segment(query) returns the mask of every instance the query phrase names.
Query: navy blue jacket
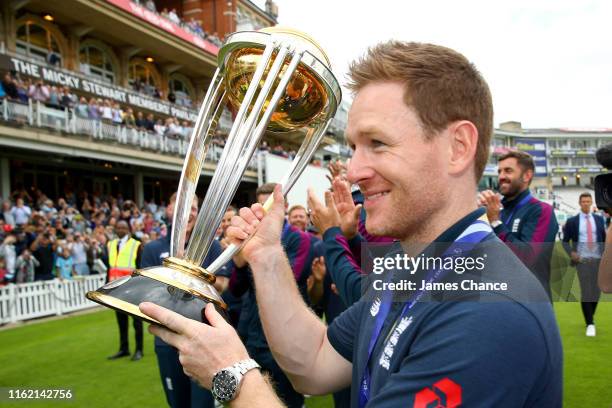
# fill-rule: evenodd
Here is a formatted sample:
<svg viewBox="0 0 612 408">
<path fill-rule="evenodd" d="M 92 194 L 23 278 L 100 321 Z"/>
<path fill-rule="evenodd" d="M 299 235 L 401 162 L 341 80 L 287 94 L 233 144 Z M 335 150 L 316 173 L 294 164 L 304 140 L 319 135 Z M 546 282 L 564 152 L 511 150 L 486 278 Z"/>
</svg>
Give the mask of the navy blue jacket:
<svg viewBox="0 0 612 408">
<path fill-rule="evenodd" d="M 569 218 L 563 228 L 563 246 L 568 255 L 571 255 L 571 251 L 577 251 L 577 247 L 579 240 L 579 235 L 580 217 L 583 213 L 581 213 Z M 596 242 L 601 243 L 605 242 L 606 236 L 606 230 L 604 218 L 597 214 L 592 214 L 595 221 L 596 229 Z M 600 250 L 603 251 L 603 245 L 600 245 Z"/>
</svg>

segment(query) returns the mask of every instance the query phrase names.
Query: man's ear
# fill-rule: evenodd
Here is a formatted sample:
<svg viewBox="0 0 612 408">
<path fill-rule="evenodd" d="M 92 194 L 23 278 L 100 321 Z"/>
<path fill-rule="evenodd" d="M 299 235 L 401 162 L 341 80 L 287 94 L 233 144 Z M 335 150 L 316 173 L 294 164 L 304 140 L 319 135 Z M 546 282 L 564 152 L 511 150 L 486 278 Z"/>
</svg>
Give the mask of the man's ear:
<svg viewBox="0 0 612 408">
<path fill-rule="evenodd" d="M 449 125 L 447 129 L 450 142 L 450 149 L 449 172 L 456 175 L 473 170 L 478 141 L 478 130 L 472 122 L 463 120 L 455 122 Z"/>
<path fill-rule="evenodd" d="M 524 183 L 530 184 L 530 183 L 533 179 L 534 175 L 534 171 L 530 169 L 526 169 L 523 173 L 522 175 L 522 179 Z"/>
</svg>

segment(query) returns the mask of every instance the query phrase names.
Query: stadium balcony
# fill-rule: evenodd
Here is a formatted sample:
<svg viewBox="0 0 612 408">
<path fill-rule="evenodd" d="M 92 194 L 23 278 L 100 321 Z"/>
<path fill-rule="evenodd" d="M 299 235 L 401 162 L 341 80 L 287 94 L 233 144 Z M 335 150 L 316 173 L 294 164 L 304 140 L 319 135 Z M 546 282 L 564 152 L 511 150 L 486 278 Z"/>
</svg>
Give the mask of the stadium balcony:
<svg viewBox="0 0 612 408">
<path fill-rule="evenodd" d="M 46 132 L 51 131 L 46 138 L 34 136 L 39 141 L 50 144 L 57 138 L 57 132 L 64 139 L 68 138 L 68 145 L 75 147 L 84 143 L 93 151 L 103 152 L 102 146 L 116 146 L 128 150 L 127 155 L 135 157 L 142 156 L 141 152 L 153 160 L 161 155 L 170 157 L 172 163 L 179 167 L 188 149 L 189 141 L 183 138 L 164 135 L 97 120 L 79 117 L 73 109 L 60 109 L 47 106 L 37 101 L 30 100 L 28 104 L 23 104 L 5 99 L 0 102 L 0 116 L 4 125 L 19 126 L 24 130 L 28 129 Z M 210 171 L 214 170 L 214 165 L 220 158 L 223 148 L 213 144 L 208 149 L 206 160 Z M 22 135 L 21 146 L 27 145 L 28 135 L 12 131 L 0 131 L 4 144 L 7 137 L 18 138 Z M 253 158 L 248 166 L 248 170 L 257 171 L 257 159 Z M 163 166 L 162 160 L 155 160 L 159 166 Z"/>
</svg>

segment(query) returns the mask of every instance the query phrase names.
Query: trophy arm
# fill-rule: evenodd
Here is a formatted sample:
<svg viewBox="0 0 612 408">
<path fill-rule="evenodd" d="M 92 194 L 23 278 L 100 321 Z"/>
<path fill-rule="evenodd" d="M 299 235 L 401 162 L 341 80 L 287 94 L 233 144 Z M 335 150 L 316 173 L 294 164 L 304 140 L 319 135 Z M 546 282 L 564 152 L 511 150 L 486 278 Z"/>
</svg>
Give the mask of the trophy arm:
<svg viewBox="0 0 612 408">
<path fill-rule="evenodd" d="M 174 257 L 181 256 L 185 246 L 186 235 L 186 229 L 195 192 L 212 135 L 216 127 L 224 106 L 226 98 L 221 74 L 218 68 L 212 79 L 211 84 L 199 111 L 191 137 L 188 151 L 184 163 L 174 208 L 171 237 L 170 255 Z"/>
<path fill-rule="evenodd" d="M 281 70 L 290 51 L 288 47 L 281 47 L 256 100 L 249 116 L 244 123 L 238 124 L 239 128 L 236 137 L 239 143 L 238 155 L 237 159 L 229 161 L 229 165 L 219 164 L 220 171 L 218 181 L 224 185 L 219 189 L 217 185 L 216 172 L 208 191 L 219 193 L 209 199 L 208 193 L 202 207 L 209 211 L 199 213 L 198 223 L 194 229 L 198 233 L 192 239 L 187 249 L 186 258 L 198 265 L 205 257 L 213 240 L 216 227 L 220 222 L 225 209 L 233 197 L 250 159 L 254 152 L 293 74 L 297 68 L 303 55 L 303 51 L 293 53 L 285 71 L 281 75 Z M 271 98 L 268 101 L 268 96 L 280 74 L 280 79 Z M 235 146 L 226 146 L 226 151 L 232 151 Z M 259 112 L 264 108 L 263 114 Z"/>
</svg>

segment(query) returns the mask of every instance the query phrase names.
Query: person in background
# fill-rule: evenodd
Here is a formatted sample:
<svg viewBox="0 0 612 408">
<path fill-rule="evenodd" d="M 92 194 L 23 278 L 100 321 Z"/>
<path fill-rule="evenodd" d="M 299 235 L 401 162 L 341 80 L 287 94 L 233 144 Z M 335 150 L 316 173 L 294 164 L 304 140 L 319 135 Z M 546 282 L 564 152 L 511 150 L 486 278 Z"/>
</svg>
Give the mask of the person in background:
<svg viewBox="0 0 612 408">
<path fill-rule="evenodd" d="M 85 276 L 90 274 L 89 267 L 87 261 L 87 252 L 89 249 L 89 245 L 80 232 L 76 232 L 73 236 L 73 241 L 70 248 L 71 252 L 74 262 L 74 268 L 77 276 Z"/>
<path fill-rule="evenodd" d="M 35 268 L 39 267 L 40 264 L 36 258 L 26 249 L 18 256 L 15 264 L 16 274 L 16 283 L 34 282 L 35 276 Z"/>
<path fill-rule="evenodd" d="M 129 225 L 126 220 L 118 220 L 115 226 L 115 231 L 117 238 L 109 241 L 107 245 L 108 275 L 108 282 L 131 275 L 139 263 L 142 250 L 140 242 L 131 237 Z M 112 360 L 131 355 L 129 351 L 128 330 L 128 316 L 127 314 L 116 311 L 116 316 L 120 337 L 120 346 L 118 352 L 108 357 L 108 359 Z M 135 332 L 136 348 L 131 361 L 139 361 L 143 356 L 143 341 L 142 320 L 132 317 Z"/>
<path fill-rule="evenodd" d="M 160 338 L 155 337 L 154 345 L 162 384 L 168 405 L 173 408 L 193 407 L 204 408 L 214 408 L 214 401 L 210 392 L 191 380 L 185 373 L 179 360 L 177 350 L 164 342 Z M 140 267 L 145 268 L 163 265 L 162 260 L 170 255 L 170 233 L 168 235 L 144 245 Z M 224 266 L 216 275 L 215 287 L 219 292 L 223 292 L 227 286 L 232 267 Z M 198 199 L 196 195 L 192 203 L 186 229 L 186 239 L 189 239 L 196 221 L 198 212 Z M 218 241 L 214 240 L 208 253 L 202 264 L 205 268 L 220 255 L 222 250 Z M 166 220 L 173 220 L 176 192 L 170 198 L 166 211 Z"/>
<path fill-rule="evenodd" d="M 571 265 L 576 267 L 580 285 L 581 297 L 581 306 L 586 326 L 586 336 L 591 337 L 596 336 L 596 327 L 594 321 L 594 316 L 601 293 L 598 284 L 598 272 L 606 237 L 605 221 L 602 216 L 592 212 L 593 202 L 591 194 L 586 192 L 579 195 L 580 213 L 568 219 L 563 229 L 563 246 L 571 261 Z"/>
<path fill-rule="evenodd" d="M 61 280 L 72 280 L 75 274 L 74 265 L 73 259 L 71 255 L 70 250 L 67 246 L 59 246 L 59 252 L 60 252 L 55 264 L 57 277 Z"/>
<path fill-rule="evenodd" d="M 498 158 L 498 172 L 499 190 L 503 198 L 498 194 L 490 190 L 482 191 L 478 197 L 478 204 L 486 208 L 488 220 L 497 236 L 509 246 L 512 250 L 535 275 L 552 299 L 550 285 L 551 261 L 559 226 L 552 206 L 532 196 L 529 187 L 533 179 L 535 171 L 535 164 L 532 156 L 525 152 L 519 151 L 509 151 Z"/>
<path fill-rule="evenodd" d="M 306 209 L 301 205 L 294 205 L 289 208 L 288 215 L 288 220 L 289 224 L 297 228 L 302 231 L 305 231 L 308 226 L 310 222 Z"/>
</svg>

